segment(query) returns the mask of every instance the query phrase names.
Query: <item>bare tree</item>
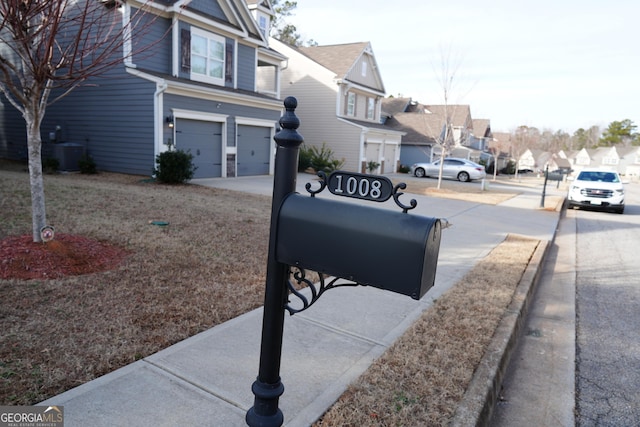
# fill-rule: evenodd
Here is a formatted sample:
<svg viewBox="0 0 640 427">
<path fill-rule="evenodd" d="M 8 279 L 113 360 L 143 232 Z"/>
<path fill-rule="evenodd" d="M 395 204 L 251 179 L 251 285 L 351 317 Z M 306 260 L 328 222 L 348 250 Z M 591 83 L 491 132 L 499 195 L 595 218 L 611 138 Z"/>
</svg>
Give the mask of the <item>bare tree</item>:
<svg viewBox="0 0 640 427">
<path fill-rule="evenodd" d="M 515 173 L 514 178 L 518 180 L 518 171 L 520 163 L 520 158 L 525 152 L 529 148 L 533 147 L 533 141 L 537 140 L 539 136 L 539 132 L 536 128 L 525 126 L 527 125 L 520 125 L 515 131 L 511 139 L 511 154 L 515 161 Z"/>
<path fill-rule="evenodd" d="M 454 143 L 453 126 L 453 118 L 456 106 L 451 104 L 451 100 L 458 81 L 458 74 L 461 63 L 461 58 L 451 58 L 451 47 L 446 50 L 441 48 L 439 74 L 437 71 L 438 83 L 442 91 L 444 111 L 442 129 L 437 139 L 437 143 L 441 149 L 441 159 L 439 169 L 437 189 L 441 189 L 442 176 L 443 174 L 444 160 L 451 150 Z"/>
<path fill-rule="evenodd" d="M 92 77 L 99 75 L 133 56 L 132 33 L 150 25 L 145 8 L 148 3 L 138 3 L 137 10 L 116 0 L 1 0 L 0 5 L 0 90 L 5 97 L 25 118 L 32 207 L 32 229 L 34 242 L 41 241 L 40 231 L 47 225 L 41 155 L 41 125 L 47 106 L 60 99 Z M 136 47 L 136 53 L 144 50 Z"/>
</svg>

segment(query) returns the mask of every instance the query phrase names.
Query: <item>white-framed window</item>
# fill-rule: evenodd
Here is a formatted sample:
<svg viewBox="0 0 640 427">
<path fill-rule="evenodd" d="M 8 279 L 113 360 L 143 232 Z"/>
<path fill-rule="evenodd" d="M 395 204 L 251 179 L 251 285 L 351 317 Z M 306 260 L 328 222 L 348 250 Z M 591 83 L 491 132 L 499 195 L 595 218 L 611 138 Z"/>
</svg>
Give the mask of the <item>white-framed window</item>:
<svg viewBox="0 0 640 427">
<path fill-rule="evenodd" d="M 375 115 L 375 99 L 373 98 L 367 98 L 367 119 L 369 119 L 373 120 Z"/>
<path fill-rule="evenodd" d="M 258 25 L 263 35 L 263 36 L 268 37 L 269 30 L 268 26 L 269 22 L 269 19 L 264 15 L 259 13 L 258 18 Z"/>
<path fill-rule="evenodd" d="M 363 61 L 361 71 L 362 77 L 366 77 L 367 75 L 367 62 L 365 61 Z"/>
<path fill-rule="evenodd" d="M 191 79 L 219 85 L 224 85 L 225 71 L 225 40 L 223 37 L 194 28 L 191 31 Z"/>
<path fill-rule="evenodd" d="M 356 94 L 352 92 L 349 92 L 347 96 L 347 106 L 346 110 L 347 116 L 351 116 L 351 117 L 355 116 L 356 98 Z"/>
</svg>

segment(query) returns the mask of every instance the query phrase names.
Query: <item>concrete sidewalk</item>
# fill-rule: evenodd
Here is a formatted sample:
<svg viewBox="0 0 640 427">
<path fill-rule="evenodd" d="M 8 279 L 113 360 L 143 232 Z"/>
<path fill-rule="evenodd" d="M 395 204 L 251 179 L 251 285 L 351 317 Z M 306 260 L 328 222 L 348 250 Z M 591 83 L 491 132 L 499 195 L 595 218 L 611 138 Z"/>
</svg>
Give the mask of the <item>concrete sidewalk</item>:
<svg viewBox="0 0 640 427">
<path fill-rule="evenodd" d="M 309 310 L 286 318 L 281 371 L 285 392 L 279 401 L 287 426 L 308 426 L 324 413 L 354 380 L 402 334 L 434 300 L 458 281 L 511 232 L 547 241 L 552 241 L 559 218 L 558 210 L 539 209 L 540 198 L 530 191 L 510 200 L 501 207 L 453 200 L 430 198 L 408 194 L 401 197 L 419 201 L 414 213 L 448 219 L 454 226 L 443 233 L 435 286 L 419 301 L 371 287 L 346 287 L 329 291 Z M 260 308 L 190 338 L 146 358 L 41 403 L 41 405 L 64 405 L 66 426 L 109 426 L 118 425 L 141 426 L 243 426 L 246 411 L 254 404 L 251 386 L 257 375 L 262 319 Z M 272 192 L 272 177 L 252 177 L 209 181 L 198 184 L 268 195 Z M 313 176 L 299 176 L 298 186 L 300 193 Z"/>
</svg>

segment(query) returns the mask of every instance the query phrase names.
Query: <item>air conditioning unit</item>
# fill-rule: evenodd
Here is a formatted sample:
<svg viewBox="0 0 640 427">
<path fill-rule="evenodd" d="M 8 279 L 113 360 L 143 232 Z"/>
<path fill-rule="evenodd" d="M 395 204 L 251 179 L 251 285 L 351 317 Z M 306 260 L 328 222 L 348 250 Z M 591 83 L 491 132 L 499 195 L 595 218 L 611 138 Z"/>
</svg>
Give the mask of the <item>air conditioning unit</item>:
<svg viewBox="0 0 640 427">
<path fill-rule="evenodd" d="M 56 143 L 51 145 L 51 156 L 59 161 L 59 170 L 64 171 L 79 171 L 79 162 L 85 155 L 85 148 L 83 144 L 70 142 L 64 142 L 62 143 Z"/>
</svg>

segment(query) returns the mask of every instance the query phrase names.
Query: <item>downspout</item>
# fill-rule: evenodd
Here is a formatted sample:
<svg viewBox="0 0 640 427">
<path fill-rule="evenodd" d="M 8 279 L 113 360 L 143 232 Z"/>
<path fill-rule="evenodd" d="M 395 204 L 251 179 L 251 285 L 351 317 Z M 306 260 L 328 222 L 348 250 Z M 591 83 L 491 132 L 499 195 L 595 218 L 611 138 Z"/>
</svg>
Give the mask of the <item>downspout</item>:
<svg viewBox="0 0 640 427">
<path fill-rule="evenodd" d="M 131 22 L 131 6 L 125 3 L 121 9 L 122 13 L 123 37 L 123 59 L 125 67 L 137 68 L 133 62 L 132 41 Z"/>
<path fill-rule="evenodd" d="M 174 15 L 172 18 L 172 73 L 173 77 L 179 77 L 179 61 L 178 57 L 177 52 L 179 52 L 179 38 L 180 34 L 179 23 L 178 17 Z"/>
<path fill-rule="evenodd" d="M 154 130 L 155 128 L 154 137 L 154 169 L 155 167 L 155 157 L 162 152 L 166 151 L 167 145 L 163 146 L 163 141 L 164 135 L 163 128 L 164 124 L 163 115 L 163 95 L 168 86 L 166 82 L 162 81 L 162 82 L 157 83 L 155 92 L 154 93 Z M 174 135 L 172 133 L 171 138 L 173 142 Z"/>
</svg>

